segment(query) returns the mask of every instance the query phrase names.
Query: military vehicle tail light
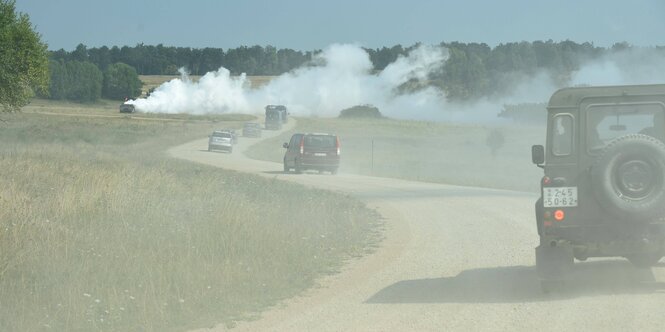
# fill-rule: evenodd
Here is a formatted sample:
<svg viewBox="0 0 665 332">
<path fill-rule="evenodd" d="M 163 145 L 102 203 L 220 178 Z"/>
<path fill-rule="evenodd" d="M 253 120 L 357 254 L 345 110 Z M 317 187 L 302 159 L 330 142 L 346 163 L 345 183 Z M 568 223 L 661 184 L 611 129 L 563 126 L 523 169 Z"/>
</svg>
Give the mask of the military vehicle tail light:
<svg viewBox="0 0 665 332">
<path fill-rule="evenodd" d="M 563 210 L 556 210 L 554 213 L 554 219 L 557 221 L 563 221 L 565 217 L 565 214 Z"/>
</svg>

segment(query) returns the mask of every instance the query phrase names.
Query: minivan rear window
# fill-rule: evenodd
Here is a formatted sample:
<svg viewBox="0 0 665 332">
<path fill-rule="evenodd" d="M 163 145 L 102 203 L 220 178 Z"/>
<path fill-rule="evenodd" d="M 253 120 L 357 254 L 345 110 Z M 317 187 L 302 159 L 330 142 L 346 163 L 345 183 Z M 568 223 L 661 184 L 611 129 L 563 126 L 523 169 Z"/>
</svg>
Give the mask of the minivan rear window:
<svg viewBox="0 0 665 332">
<path fill-rule="evenodd" d="M 329 135 L 306 135 L 304 139 L 304 145 L 308 147 L 315 148 L 336 148 L 336 137 Z"/>
</svg>

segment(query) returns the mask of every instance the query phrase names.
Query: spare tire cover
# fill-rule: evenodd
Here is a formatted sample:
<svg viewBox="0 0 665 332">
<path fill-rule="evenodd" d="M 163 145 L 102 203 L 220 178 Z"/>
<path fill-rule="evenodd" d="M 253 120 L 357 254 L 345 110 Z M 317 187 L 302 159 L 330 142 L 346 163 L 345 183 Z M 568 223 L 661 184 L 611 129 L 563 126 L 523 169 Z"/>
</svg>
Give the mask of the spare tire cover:
<svg viewBox="0 0 665 332">
<path fill-rule="evenodd" d="M 653 137 L 639 134 L 632 134 L 620 137 L 609 143 L 595 162 L 591 169 L 591 177 L 595 195 L 600 205 L 612 216 L 625 221 L 643 221 L 661 217 L 665 212 L 665 144 Z"/>
</svg>

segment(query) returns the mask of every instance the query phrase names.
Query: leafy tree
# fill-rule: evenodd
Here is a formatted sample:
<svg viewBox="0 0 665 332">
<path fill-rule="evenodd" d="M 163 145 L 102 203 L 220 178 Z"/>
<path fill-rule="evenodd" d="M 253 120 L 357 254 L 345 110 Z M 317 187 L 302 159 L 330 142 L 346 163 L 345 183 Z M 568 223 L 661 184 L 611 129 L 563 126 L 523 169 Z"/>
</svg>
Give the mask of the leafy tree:
<svg viewBox="0 0 665 332">
<path fill-rule="evenodd" d="M 81 43 L 79 44 L 78 44 L 76 48 L 71 54 L 71 60 L 82 62 L 88 61 L 89 60 L 89 56 L 87 48 L 87 46 Z"/>
<path fill-rule="evenodd" d="M 466 45 L 456 42 L 448 45 L 449 53 L 449 57 L 444 66 L 443 71 L 437 85 L 443 88 L 449 98 L 456 100 L 464 100 L 480 96 L 486 92 L 488 84 L 487 73 L 483 59 L 489 52 L 489 46 L 482 44 L 476 44 Z"/>
<path fill-rule="evenodd" d="M 368 53 L 373 64 L 375 70 L 381 70 L 385 69 L 388 65 L 394 62 L 399 56 L 403 56 L 407 55 L 408 51 L 398 44 L 391 48 L 383 47 L 380 49 L 365 49 Z"/>
<path fill-rule="evenodd" d="M 47 46 L 42 42 L 38 33 L 34 31 L 27 14 L 15 12 L 15 0 L 0 0 L 0 104 L 5 111 L 17 110 L 28 103 L 35 93 L 46 94 L 48 85 L 48 59 Z"/>
<path fill-rule="evenodd" d="M 67 99 L 80 102 L 93 102 L 98 100 L 101 96 L 103 77 L 102 72 L 97 67 L 97 66 L 89 62 L 70 61 L 66 65 L 67 73 L 70 80 L 69 83 L 69 87 L 67 95 Z"/>
<path fill-rule="evenodd" d="M 49 70 L 50 76 L 49 87 L 50 97 L 51 99 L 62 100 L 67 98 L 67 90 L 69 82 L 66 68 L 64 64 L 64 60 L 49 60 Z"/>
<path fill-rule="evenodd" d="M 105 46 L 100 47 L 102 48 L 93 48 L 88 51 L 89 58 L 88 56 L 89 61 L 97 65 L 101 71 L 105 71 L 111 63 L 111 54 L 109 48 Z"/>
<path fill-rule="evenodd" d="M 103 79 L 101 71 L 93 64 L 89 62 L 72 61 L 66 62 L 62 60 L 58 61 L 52 60 L 49 64 L 50 73 L 51 75 L 49 88 L 52 99 L 64 99 L 82 102 L 93 102 L 98 100 L 101 96 L 101 92 Z"/>
<path fill-rule="evenodd" d="M 108 66 L 104 73 L 103 89 L 102 93 L 105 98 L 120 100 L 126 98 L 133 98 L 138 97 L 141 93 L 142 82 L 141 82 L 135 69 L 127 64 L 121 63 L 116 63 Z"/>
</svg>

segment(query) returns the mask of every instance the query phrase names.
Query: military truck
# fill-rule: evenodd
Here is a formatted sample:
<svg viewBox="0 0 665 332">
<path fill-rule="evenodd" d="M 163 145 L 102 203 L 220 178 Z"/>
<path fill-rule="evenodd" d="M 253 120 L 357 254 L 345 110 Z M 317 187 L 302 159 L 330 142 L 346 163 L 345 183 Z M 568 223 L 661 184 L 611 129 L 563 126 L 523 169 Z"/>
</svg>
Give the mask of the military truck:
<svg viewBox="0 0 665 332">
<path fill-rule="evenodd" d="M 283 113 L 280 109 L 272 108 L 266 108 L 265 115 L 265 126 L 264 126 L 266 130 L 280 130 L 282 127 L 284 122 Z"/>
<path fill-rule="evenodd" d="M 266 113 L 266 117 L 270 113 L 277 111 L 277 112 L 281 113 L 281 118 L 283 123 L 288 123 L 288 116 L 289 114 L 285 105 L 267 105 L 265 108 Z"/>
<path fill-rule="evenodd" d="M 575 260 L 583 261 L 590 257 L 625 257 L 637 267 L 645 268 L 656 264 L 665 254 L 665 111 L 665 85 L 636 85 L 628 86 L 576 87 L 558 90 L 552 96 L 547 107 L 547 133 L 545 146 L 535 144 L 532 148 L 532 162 L 545 170 L 541 183 L 541 196 L 535 205 L 537 228 L 541 243 L 536 249 L 536 266 L 543 290 L 547 292 L 564 287 Z"/>
</svg>

